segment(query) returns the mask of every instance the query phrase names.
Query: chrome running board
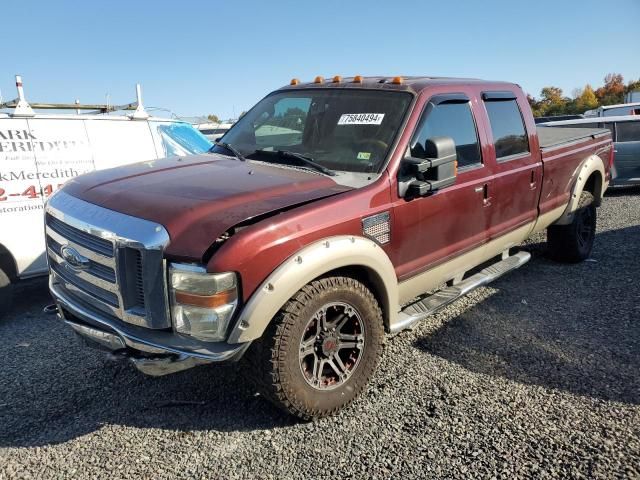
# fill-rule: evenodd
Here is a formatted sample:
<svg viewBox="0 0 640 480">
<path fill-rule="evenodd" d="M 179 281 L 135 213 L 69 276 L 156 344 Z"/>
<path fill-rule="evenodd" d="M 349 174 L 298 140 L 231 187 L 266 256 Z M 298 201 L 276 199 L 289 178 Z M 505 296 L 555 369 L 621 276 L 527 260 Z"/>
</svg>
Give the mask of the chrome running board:
<svg viewBox="0 0 640 480">
<path fill-rule="evenodd" d="M 397 333 L 403 330 L 410 329 L 413 325 L 470 292 L 495 280 L 505 274 L 522 266 L 530 260 L 531 254 L 527 252 L 521 251 L 483 269 L 479 272 L 453 286 L 447 287 L 421 299 L 403 308 L 398 315 L 398 320 L 390 328 L 390 333 Z"/>
</svg>

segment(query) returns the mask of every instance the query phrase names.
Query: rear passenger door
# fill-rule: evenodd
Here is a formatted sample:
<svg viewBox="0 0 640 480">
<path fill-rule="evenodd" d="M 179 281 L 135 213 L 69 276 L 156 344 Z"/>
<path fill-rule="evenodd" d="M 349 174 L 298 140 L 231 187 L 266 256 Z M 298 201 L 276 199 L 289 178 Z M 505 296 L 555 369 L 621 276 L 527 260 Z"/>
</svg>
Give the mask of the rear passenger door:
<svg viewBox="0 0 640 480">
<path fill-rule="evenodd" d="M 491 91 L 481 93 L 488 121 L 488 132 L 492 147 L 489 151 L 495 161 L 493 186 L 489 194 L 493 206 L 489 212 L 489 230 L 488 235 L 490 240 L 530 224 L 537 219 L 541 180 L 542 166 L 535 128 L 532 124 L 528 132 L 522 113 L 522 108 L 515 94 L 509 91 Z"/>
<path fill-rule="evenodd" d="M 616 122 L 615 164 L 618 182 L 640 182 L 640 121 Z"/>
</svg>

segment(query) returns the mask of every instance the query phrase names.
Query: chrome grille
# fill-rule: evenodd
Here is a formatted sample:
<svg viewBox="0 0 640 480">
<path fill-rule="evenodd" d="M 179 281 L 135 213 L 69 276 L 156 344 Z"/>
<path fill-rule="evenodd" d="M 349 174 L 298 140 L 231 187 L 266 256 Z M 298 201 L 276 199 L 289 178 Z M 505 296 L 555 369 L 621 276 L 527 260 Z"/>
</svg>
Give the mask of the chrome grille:
<svg viewBox="0 0 640 480">
<path fill-rule="evenodd" d="M 114 307 L 118 308 L 120 305 L 118 295 L 100 287 L 88 280 L 74 274 L 71 270 L 66 268 L 61 264 L 54 261 L 50 265 L 51 270 L 67 282 L 75 286 L 81 290 Z"/>
<path fill-rule="evenodd" d="M 95 309 L 112 318 L 116 317 L 125 322 L 150 328 L 166 328 L 171 326 L 168 310 L 163 253 L 163 248 L 168 242 L 168 236 L 163 227 L 145 220 L 127 216 L 83 201 L 60 191 L 50 199 L 46 207 L 45 224 L 47 251 L 51 277 L 51 291 L 55 298 L 57 290 L 65 297 L 83 305 L 90 304 Z M 145 302 L 146 295 L 153 296 L 154 302 Z"/>
<path fill-rule="evenodd" d="M 106 280 L 112 283 L 116 283 L 116 277 L 114 268 L 104 265 L 93 260 L 89 259 L 90 265 L 88 271 L 94 275 L 104 280 Z M 49 235 L 47 237 L 47 247 L 52 250 L 56 255 L 61 256 L 62 245 L 57 241 Z"/>
<path fill-rule="evenodd" d="M 66 224 L 51 215 L 47 213 L 46 216 L 46 222 L 48 227 L 54 231 L 77 245 L 82 246 L 107 257 L 113 258 L 114 254 L 112 242 L 92 235 Z"/>
</svg>

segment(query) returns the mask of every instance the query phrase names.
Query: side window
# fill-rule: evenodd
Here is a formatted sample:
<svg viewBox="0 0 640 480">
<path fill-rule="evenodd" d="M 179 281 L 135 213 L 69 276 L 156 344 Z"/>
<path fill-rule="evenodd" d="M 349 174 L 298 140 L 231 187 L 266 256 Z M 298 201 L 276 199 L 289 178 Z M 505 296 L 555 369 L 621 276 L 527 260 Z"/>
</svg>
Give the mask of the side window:
<svg viewBox="0 0 640 480">
<path fill-rule="evenodd" d="M 616 141 L 619 142 L 625 142 L 640 141 L 640 121 L 631 121 L 629 122 L 618 122 L 616 125 L 617 136 Z"/>
<path fill-rule="evenodd" d="M 411 156 L 419 158 L 425 158 L 425 142 L 430 138 L 438 136 L 445 136 L 450 137 L 454 140 L 456 147 L 458 164 L 459 168 L 481 164 L 481 155 L 477 132 L 469 103 L 442 103 L 434 106 L 423 121 L 411 145 Z"/>
<path fill-rule="evenodd" d="M 526 132 L 521 113 L 515 99 L 508 99 L 504 100 L 492 100 L 484 101 L 489 118 L 494 140 L 497 159 L 528 152 L 529 148 Z"/>
<path fill-rule="evenodd" d="M 597 125 L 598 128 L 606 129 L 610 130 L 612 137 L 615 142 L 615 135 L 614 122 L 602 122 Z"/>
</svg>

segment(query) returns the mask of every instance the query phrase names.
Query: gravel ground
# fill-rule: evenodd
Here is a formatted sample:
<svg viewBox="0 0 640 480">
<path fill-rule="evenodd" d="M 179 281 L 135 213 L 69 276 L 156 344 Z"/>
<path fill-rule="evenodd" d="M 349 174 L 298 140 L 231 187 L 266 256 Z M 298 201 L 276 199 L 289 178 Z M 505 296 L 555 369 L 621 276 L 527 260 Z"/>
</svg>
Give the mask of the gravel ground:
<svg viewBox="0 0 640 480">
<path fill-rule="evenodd" d="M 23 286 L 19 303 L 0 326 L 0 478 L 466 478 L 470 477 L 523 478 L 640 478 L 640 274 L 640 190 L 629 190 L 608 195 L 599 213 L 599 231 L 592 260 L 568 267 L 545 259 L 543 235 L 526 244 L 535 258 L 526 266 L 447 308 L 414 330 L 391 338 L 376 377 L 363 396 L 339 416 L 311 423 L 298 423 L 276 410 L 241 380 L 238 366 L 204 367 L 163 378 L 146 378 L 125 364 L 108 362 L 101 354 L 79 346 L 68 329 L 40 310 L 48 300 L 41 281 Z"/>
</svg>

